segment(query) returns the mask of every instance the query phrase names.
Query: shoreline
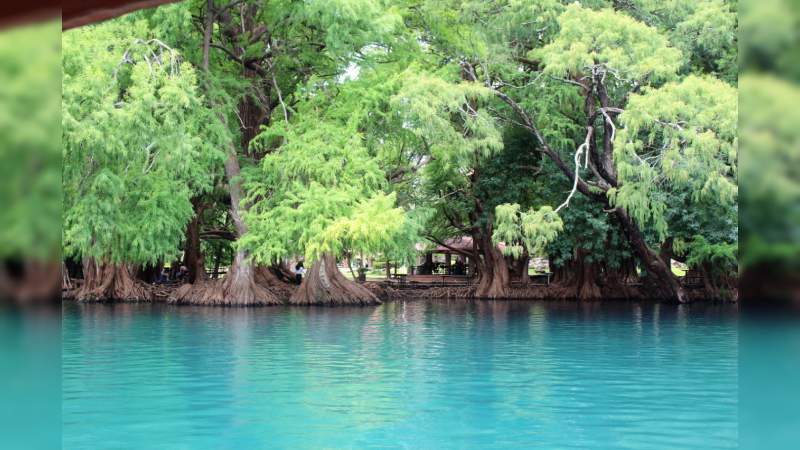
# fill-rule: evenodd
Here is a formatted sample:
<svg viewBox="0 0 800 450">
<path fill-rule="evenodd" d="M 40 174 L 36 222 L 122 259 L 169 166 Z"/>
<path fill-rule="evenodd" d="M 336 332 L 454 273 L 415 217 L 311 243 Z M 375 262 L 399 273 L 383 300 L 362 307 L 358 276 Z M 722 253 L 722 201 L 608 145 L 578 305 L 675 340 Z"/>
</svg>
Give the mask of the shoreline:
<svg viewBox="0 0 800 450">
<path fill-rule="evenodd" d="M 600 297 L 589 299 L 581 299 L 574 295 L 575 287 L 555 285 L 539 285 L 517 286 L 509 288 L 509 295 L 495 298 L 479 297 L 474 295 L 475 285 L 440 287 L 407 287 L 400 289 L 387 282 L 368 281 L 362 284 L 382 302 L 447 300 L 474 301 L 509 300 L 522 301 L 567 301 L 593 303 L 600 303 L 612 301 L 670 303 L 680 304 L 672 300 L 648 296 L 645 287 L 640 285 L 609 288 L 602 288 Z M 94 303 L 161 303 L 182 306 L 217 306 L 240 307 L 236 305 L 219 304 L 203 302 L 173 302 L 169 300 L 170 295 L 185 285 L 153 285 L 153 297 L 148 300 L 109 299 L 88 301 L 77 301 L 73 294 L 75 289 L 62 292 L 61 300 L 87 304 Z M 715 298 L 708 296 L 702 287 L 687 287 L 690 303 L 738 303 L 735 294 L 733 299 Z M 286 286 L 272 291 L 282 291 L 279 304 L 271 305 L 240 305 L 250 307 L 289 306 L 310 306 L 291 303 L 286 295 Z M 320 303 L 316 305 L 335 307 L 349 305 L 327 304 Z"/>
</svg>

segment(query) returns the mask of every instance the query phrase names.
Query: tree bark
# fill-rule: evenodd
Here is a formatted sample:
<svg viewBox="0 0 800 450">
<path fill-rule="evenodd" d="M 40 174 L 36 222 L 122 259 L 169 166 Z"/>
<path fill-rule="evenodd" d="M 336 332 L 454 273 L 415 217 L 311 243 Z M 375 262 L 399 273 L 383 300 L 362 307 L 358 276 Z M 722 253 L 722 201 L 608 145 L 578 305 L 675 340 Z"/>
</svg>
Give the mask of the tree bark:
<svg viewBox="0 0 800 450">
<path fill-rule="evenodd" d="M 168 300 L 173 303 L 188 303 L 210 305 L 243 306 L 256 305 L 273 305 L 282 303 L 278 296 L 256 282 L 254 265 L 248 260 L 248 251 L 239 248 L 234 255 L 234 260 L 222 282 L 186 284 L 172 294 Z M 228 155 L 224 165 L 230 200 L 230 213 L 234 226 L 235 234 L 238 240 L 248 232 L 242 216 L 246 206 L 242 204 L 242 189 L 240 179 L 241 170 L 238 158 L 238 151 L 234 143 L 230 141 L 227 151 Z M 203 47 L 204 54 L 203 65 L 204 72 L 208 76 L 208 52 L 214 20 L 219 16 L 212 14 L 213 2 L 209 1 L 205 29 Z M 241 147 L 246 154 L 251 139 L 254 134 L 248 126 L 243 126 Z M 240 101 L 239 110 L 247 112 L 249 116 L 257 115 L 261 113 L 251 106 L 251 99 L 245 98 Z M 250 79 L 254 85 L 260 82 L 255 79 L 256 73 L 244 67 L 244 76 Z M 218 118 L 223 125 L 227 126 L 227 120 L 223 112 L 218 112 Z M 247 13 L 247 22 L 251 25 L 254 10 L 250 9 Z M 220 25 L 224 28 L 231 23 L 224 19 Z M 255 123 L 251 117 L 244 119 L 249 124 Z M 214 99 L 210 99 L 213 107 L 217 107 Z M 240 33 L 237 28 L 235 37 Z M 255 121 L 263 119 L 259 117 Z"/>
<path fill-rule="evenodd" d="M 59 289 L 59 285 L 63 285 L 64 281 L 62 275 L 63 266 L 57 261 L 51 260 L 30 259 L 8 259 L 0 262 L 0 299 L 13 301 L 18 305 L 46 304 L 57 301 L 61 298 L 62 290 Z"/>
<path fill-rule="evenodd" d="M 202 282 L 208 279 L 205 269 L 205 264 L 201 249 L 200 230 L 203 207 L 200 203 L 199 199 L 196 198 L 191 200 L 194 207 L 195 214 L 191 221 L 187 224 L 183 264 L 185 265 L 188 271 L 188 277 L 187 282 L 190 283 Z"/>
<path fill-rule="evenodd" d="M 84 279 L 83 285 L 75 293 L 75 299 L 82 302 L 101 301 L 151 301 L 153 297 L 152 289 L 149 285 L 137 279 L 134 270 L 127 264 L 98 263 L 93 259 L 89 258 L 84 261 L 83 271 Z"/>
<path fill-rule="evenodd" d="M 595 261 L 588 261 L 585 253 L 582 249 L 578 249 L 575 262 L 578 266 L 576 273 L 578 277 L 576 281 L 576 298 L 582 301 L 590 301 L 599 300 L 603 298 L 598 282 L 600 275 L 600 267 Z"/>
<path fill-rule="evenodd" d="M 336 264 L 336 259 L 330 254 L 325 253 L 320 260 L 315 262 L 307 273 L 298 289 L 291 297 L 290 303 L 296 305 L 374 305 L 382 303 L 375 295 L 363 286 L 347 279 L 339 270 Z"/>
<path fill-rule="evenodd" d="M 554 296 L 561 298 L 566 298 L 575 299 L 583 301 L 590 301 L 599 300 L 603 298 L 602 292 L 598 282 L 601 274 L 600 265 L 595 262 L 587 261 L 587 255 L 585 250 L 577 248 L 574 254 L 573 259 L 564 266 L 556 270 L 553 282 L 554 288 Z"/>
<path fill-rule="evenodd" d="M 673 244 L 674 240 L 673 237 L 668 237 L 661 245 L 659 251 L 659 256 L 663 262 L 671 267 L 671 263 L 673 251 Z"/>
<path fill-rule="evenodd" d="M 212 278 L 215 280 L 219 278 L 220 263 L 221 261 L 222 253 L 222 249 L 218 247 L 215 252 L 214 257 L 214 266 Z"/>
<path fill-rule="evenodd" d="M 247 259 L 248 255 L 245 251 L 237 251 L 235 255 L 234 261 L 228 273 L 222 282 L 222 288 L 224 295 L 224 303 L 231 305 L 273 305 L 283 303 L 275 295 L 264 287 L 256 283 L 254 267 Z"/>
<path fill-rule="evenodd" d="M 420 272 L 420 274 L 425 274 L 429 275 L 433 273 L 433 256 L 431 252 L 426 252 L 425 255 L 425 261 Z"/>
<path fill-rule="evenodd" d="M 64 261 L 61 264 L 61 271 L 62 281 L 61 286 L 62 292 L 72 290 L 74 286 L 73 285 L 72 280 L 69 274 L 69 272 Z"/>
<path fill-rule="evenodd" d="M 551 266 L 552 275 L 550 279 L 550 285 L 561 285 L 565 283 L 570 279 L 571 275 L 569 268 L 569 265 L 565 265 L 561 266 Z"/>
<path fill-rule="evenodd" d="M 527 251 L 524 251 L 519 258 L 514 259 L 512 265 L 513 269 L 512 274 L 513 278 L 519 281 L 524 284 L 528 284 L 530 279 L 528 271 L 528 267 L 530 259 Z"/>
<path fill-rule="evenodd" d="M 193 304 L 235 306 L 268 305 L 282 304 L 281 299 L 264 286 L 259 285 L 256 281 L 254 267 L 248 259 L 248 252 L 242 248 L 235 252 L 233 263 L 221 283 L 203 283 L 187 284 L 183 286 L 170 296 L 168 302 L 182 304 L 186 303 Z M 241 204 L 242 194 L 239 177 L 240 173 L 240 167 L 236 154 L 231 150 L 225 164 L 225 173 L 229 183 L 230 213 L 238 239 L 248 231 L 241 215 L 243 208 Z"/>
<path fill-rule="evenodd" d="M 680 284 L 677 278 L 672 272 L 670 266 L 663 261 L 658 254 L 649 248 L 640 229 L 622 208 L 615 208 L 614 212 L 622 225 L 628 240 L 640 261 L 644 266 L 648 274 L 648 280 L 655 290 L 654 297 L 667 300 L 674 300 L 685 304 L 689 299 L 684 289 Z"/>
<path fill-rule="evenodd" d="M 636 269 L 636 263 L 633 258 L 629 258 L 621 262 L 620 268 L 612 268 L 607 264 L 603 265 L 604 282 L 603 287 L 604 298 L 621 299 L 641 298 L 641 293 L 638 288 L 639 277 Z"/>
<path fill-rule="evenodd" d="M 490 234 L 482 234 L 479 238 L 479 248 L 482 257 L 479 261 L 479 278 L 476 290 L 475 296 L 479 298 L 508 298 L 510 289 L 510 281 L 508 265 L 501 251 L 495 246 L 491 240 Z M 476 237 L 473 237 L 473 242 L 477 242 Z"/>
<path fill-rule="evenodd" d="M 668 262 L 664 262 L 656 252 L 649 248 L 640 229 L 623 209 L 615 207 L 614 211 L 625 229 L 627 239 L 643 265 L 655 290 L 654 297 L 683 303 L 689 300 L 684 290 L 672 272 Z M 577 190 L 587 197 L 602 204 L 605 209 L 609 207 L 608 198 L 605 192 L 610 187 L 617 187 L 619 183 L 616 176 L 616 169 L 613 163 L 613 126 L 604 118 L 604 128 L 602 160 L 597 169 L 599 191 L 591 188 L 586 181 L 578 179 Z M 544 136 L 522 106 L 500 90 L 495 90 L 495 95 L 512 108 L 521 120 L 521 125 L 533 134 L 540 147 L 536 150 L 545 154 L 570 181 L 576 178 L 572 168 L 564 162 L 559 153 L 549 146 Z M 593 78 L 592 85 L 583 84 L 582 94 L 586 96 L 586 112 L 589 126 L 593 126 L 595 111 L 592 93 L 596 92 L 601 105 L 611 118 L 620 112 L 611 106 L 611 100 L 603 83 L 603 77 L 598 73 Z M 478 81 L 473 68 L 469 66 L 472 81 Z"/>
<path fill-rule="evenodd" d="M 214 5 L 214 0 L 207 0 L 206 11 L 203 30 L 204 35 L 202 53 L 202 67 L 205 72 L 208 72 L 209 62 L 209 58 L 211 38 L 213 30 L 213 26 L 215 18 Z"/>
</svg>

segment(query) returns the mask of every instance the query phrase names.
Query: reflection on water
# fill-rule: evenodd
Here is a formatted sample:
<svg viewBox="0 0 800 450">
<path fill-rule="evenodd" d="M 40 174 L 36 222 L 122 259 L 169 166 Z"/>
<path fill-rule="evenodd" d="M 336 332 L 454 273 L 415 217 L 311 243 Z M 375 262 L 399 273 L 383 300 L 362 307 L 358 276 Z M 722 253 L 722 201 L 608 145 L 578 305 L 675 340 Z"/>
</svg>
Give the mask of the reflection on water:
<svg viewBox="0 0 800 450">
<path fill-rule="evenodd" d="M 255 309 L 172 307 L 161 305 L 65 305 L 63 325 L 63 448 L 527 448 L 533 446 L 568 448 L 729 448 L 737 444 L 737 343 L 736 308 L 728 305 L 673 306 L 656 304 L 547 302 L 392 302 L 375 308 L 261 308 Z"/>
</svg>

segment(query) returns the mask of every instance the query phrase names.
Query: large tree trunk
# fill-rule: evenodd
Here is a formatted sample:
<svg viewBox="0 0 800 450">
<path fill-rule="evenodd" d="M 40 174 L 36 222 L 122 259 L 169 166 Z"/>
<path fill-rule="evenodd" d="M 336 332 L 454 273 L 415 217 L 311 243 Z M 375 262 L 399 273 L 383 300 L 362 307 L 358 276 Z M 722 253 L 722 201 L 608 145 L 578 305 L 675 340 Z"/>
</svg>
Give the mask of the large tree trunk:
<svg viewBox="0 0 800 450">
<path fill-rule="evenodd" d="M 62 276 L 63 266 L 56 261 L 48 261 L 31 259 L 19 260 L 10 260 L 0 261 L 0 298 L 13 301 L 20 305 L 44 304 L 56 301 L 61 298 L 59 285 L 64 285 L 64 277 Z"/>
<path fill-rule="evenodd" d="M 267 288 L 282 300 L 288 300 L 292 295 L 296 289 L 294 282 L 294 275 L 289 272 L 282 264 L 275 264 L 269 267 L 263 266 L 256 266 L 254 275 L 256 283 Z"/>
<path fill-rule="evenodd" d="M 97 301 L 151 301 L 153 297 L 151 286 L 137 279 L 135 272 L 129 264 L 98 263 L 93 259 L 85 259 L 83 269 L 84 280 L 82 285 L 75 294 L 75 299 L 82 302 Z"/>
<path fill-rule="evenodd" d="M 170 295 L 167 302 L 178 304 L 192 304 L 216 306 L 259 306 L 278 305 L 283 303 L 279 295 L 273 292 L 272 286 L 267 286 L 262 283 L 257 282 L 256 270 L 252 264 L 246 260 L 247 256 L 244 251 L 237 251 L 233 263 L 224 278 L 220 280 L 213 280 L 199 281 L 192 284 L 185 284 Z M 263 277 L 259 281 L 264 281 Z"/>
<path fill-rule="evenodd" d="M 659 257 L 663 262 L 671 267 L 671 263 L 673 254 L 673 245 L 674 241 L 673 237 L 668 237 L 661 245 L 659 251 Z"/>
<path fill-rule="evenodd" d="M 704 292 L 702 296 L 706 299 L 733 301 L 738 300 L 738 287 L 736 278 L 714 270 L 714 268 L 710 263 L 706 262 L 698 265 L 694 268 L 701 275 L 702 279 Z"/>
<path fill-rule="evenodd" d="M 235 255 L 233 263 L 223 281 L 224 290 L 230 302 L 238 304 L 247 304 L 251 301 L 255 304 L 275 304 L 282 303 L 265 289 L 258 287 L 255 281 L 252 263 L 248 259 L 248 253 L 244 250 L 238 250 Z M 231 215 L 238 239 L 248 232 L 241 214 L 245 208 L 241 203 L 243 197 L 239 178 L 241 172 L 237 156 L 231 152 L 225 164 L 225 171 L 229 184 L 229 189 L 231 204 Z"/>
<path fill-rule="evenodd" d="M 640 229 L 622 208 L 616 208 L 615 213 L 621 223 L 630 244 L 648 274 L 648 281 L 656 292 L 652 292 L 654 297 L 684 303 L 690 301 L 685 291 L 672 271 L 669 263 L 665 263 L 658 254 L 649 248 Z"/>
<path fill-rule="evenodd" d="M 520 257 L 513 260 L 512 269 L 512 277 L 523 284 L 528 284 L 530 279 L 528 269 L 530 259 L 526 250 L 520 256 Z"/>
<path fill-rule="evenodd" d="M 633 258 L 629 258 L 621 262 L 620 267 L 613 269 L 606 264 L 603 268 L 604 272 L 604 280 L 605 282 L 603 287 L 604 297 L 615 299 L 624 299 L 641 298 L 641 293 L 638 288 L 639 277 L 636 268 L 636 263 Z"/>
<path fill-rule="evenodd" d="M 342 275 L 337 266 L 335 258 L 329 254 L 324 254 L 322 258 L 314 263 L 303 279 L 300 286 L 290 299 L 290 304 L 301 305 L 373 305 L 382 303 L 375 295 L 363 286 L 348 279 Z"/>
<path fill-rule="evenodd" d="M 201 216 L 203 209 L 199 199 L 194 198 L 192 202 L 194 208 L 195 214 L 191 221 L 187 224 L 183 264 L 185 265 L 188 271 L 187 283 L 192 283 L 205 281 L 208 277 L 206 273 L 204 259 L 202 254 L 200 236 Z"/>
<path fill-rule="evenodd" d="M 431 252 L 426 252 L 425 255 L 425 260 L 420 271 L 420 274 L 425 274 L 429 275 L 433 273 L 433 256 Z"/>
<path fill-rule="evenodd" d="M 479 249 L 482 254 L 482 258 L 479 262 L 479 278 L 475 296 L 479 298 L 508 298 L 510 289 L 510 279 L 508 265 L 501 251 L 492 243 L 490 234 L 484 234 L 480 236 L 480 241 Z M 479 242 L 474 237 L 474 242 Z"/>
<path fill-rule="evenodd" d="M 569 265 L 556 266 L 551 262 L 549 262 L 550 267 L 551 271 L 551 276 L 549 281 L 551 285 L 561 285 L 567 282 L 570 278 L 572 276 Z"/>
<path fill-rule="evenodd" d="M 65 291 L 71 291 L 74 287 L 73 283 L 68 270 L 65 263 L 63 261 L 61 264 L 61 271 L 62 281 L 61 285 L 62 293 Z"/>
<path fill-rule="evenodd" d="M 579 265 L 576 273 L 578 276 L 576 286 L 576 299 L 584 301 L 602 300 L 602 295 L 601 290 L 598 284 L 598 280 L 600 275 L 600 267 L 595 261 L 587 261 L 585 253 L 580 248 L 577 253 L 577 258 L 575 262 Z"/>
<path fill-rule="evenodd" d="M 283 303 L 280 299 L 266 287 L 259 285 L 256 281 L 254 268 L 248 257 L 246 250 L 238 250 L 235 254 L 233 263 L 222 281 L 209 282 L 202 282 L 184 285 L 171 295 L 168 301 L 172 303 L 235 306 L 268 305 L 275 305 Z M 237 237 L 241 237 L 247 232 L 247 228 L 241 216 L 241 201 L 242 197 L 241 186 L 239 181 L 240 169 L 237 157 L 232 151 L 225 162 L 226 176 L 229 182 L 229 190 L 231 205 L 230 213 L 233 221 Z"/>
<path fill-rule="evenodd" d="M 538 150 L 545 154 L 569 180 L 577 179 L 576 189 L 587 197 L 604 205 L 604 209 L 609 206 L 606 192 L 611 188 L 619 185 L 613 160 L 615 127 L 608 123 L 620 112 L 612 111 L 607 112 L 609 119 L 604 122 L 603 145 L 602 153 L 597 156 L 595 139 L 591 139 L 588 151 L 592 158 L 589 162 L 603 192 L 599 192 L 584 181 L 576 177 L 573 168 L 562 159 L 558 153 L 548 145 L 544 137 L 524 108 L 505 93 L 495 89 L 495 94 L 512 108 L 520 117 L 524 126 L 531 130 L 540 145 Z M 681 303 L 689 301 L 686 293 L 672 272 L 668 262 L 664 262 L 658 254 L 649 248 L 640 229 L 622 208 L 615 208 L 614 212 L 622 224 L 628 240 L 648 274 L 648 281 L 653 287 L 652 297 L 676 301 Z M 582 93 L 585 97 L 585 109 L 588 127 L 594 128 L 596 105 L 593 93 L 596 92 L 602 108 L 609 108 L 613 106 L 604 84 L 604 73 L 596 72 L 592 80 L 578 83 L 583 86 Z M 478 81 L 473 66 L 469 65 L 470 80 Z"/>
<path fill-rule="evenodd" d="M 254 268 L 248 257 L 246 250 L 237 250 L 233 263 L 222 281 L 216 280 L 184 285 L 169 297 L 168 301 L 175 303 L 187 303 L 213 305 L 246 306 L 253 305 L 270 305 L 282 303 L 279 298 L 267 289 L 256 282 Z M 238 159 L 238 151 L 234 143 L 229 143 L 227 151 L 228 155 L 224 165 L 230 200 L 230 212 L 237 238 L 241 238 L 248 231 L 241 214 L 247 207 L 241 204 L 243 198 L 240 177 L 241 170 Z M 209 13 L 206 18 L 203 49 L 204 53 L 203 68 L 208 73 L 208 54 L 212 28 L 217 15 Z M 249 141 L 254 134 L 248 125 L 242 128 L 242 149 L 247 152 Z M 240 111 L 246 111 L 248 116 L 260 115 L 260 112 L 250 107 L 250 99 L 244 99 L 240 105 Z M 227 126 L 227 119 L 223 113 L 219 113 L 218 118 L 222 124 Z M 250 79 L 256 75 L 246 68 L 243 75 Z M 209 0 L 206 5 L 210 12 L 213 8 L 213 2 Z M 247 20 L 251 19 L 252 11 L 248 11 Z M 224 25 L 230 25 L 230 20 L 223 20 Z M 252 124 L 251 117 L 247 117 L 247 123 Z M 212 98 L 212 106 L 218 107 Z M 258 83 L 257 79 L 251 82 Z"/>
<path fill-rule="evenodd" d="M 247 259 L 247 255 L 245 251 L 241 250 L 236 252 L 233 263 L 228 273 L 222 282 L 223 300 L 224 304 L 231 305 L 273 305 L 283 303 L 275 295 L 264 287 L 256 283 L 254 266 Z"/>
<path fill-rule="evenodd" d="M 587 261 L 585 250 L 579 248 L 575 250 L 573 259 L 564 266 L 556 270 L 553 282 L 554 288 L 554 296 L 561 298 L 565 298 L 576 299 L 585 301 L 600 300 L 603 296 L 598 281 L 600 277 L 601 269 L 597 263 Z"/>
<path fill-rule="evenodd" d="M 214 270 L 213 268 L 212 278 L 215 280 L 219 278 L 220 264 L 222 256 L 222 249 L 218 247 L 215 251 L 214 258 Z"/>
</svg>

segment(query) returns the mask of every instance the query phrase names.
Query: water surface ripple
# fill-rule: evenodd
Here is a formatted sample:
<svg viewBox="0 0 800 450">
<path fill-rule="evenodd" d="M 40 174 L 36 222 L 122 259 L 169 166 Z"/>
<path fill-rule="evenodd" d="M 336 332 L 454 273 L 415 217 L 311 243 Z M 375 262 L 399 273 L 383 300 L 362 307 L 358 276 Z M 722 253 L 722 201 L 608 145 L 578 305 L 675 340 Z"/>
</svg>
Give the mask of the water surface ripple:
<svg viewBox="0 0 800 450">
<path fill-rule="evenodd" d="M 681 306 L 627 303 L 521 302 L 417 302 L 392 302 L 370 308 L 210 308 L 155 305 L 65 305 L 63 323 L 63 445 L 65 449 L 407 448 L 412 449 L 489 448 L 731 448 L 737 445 L 737 332 L 735 307 L 722 305 Z"/>
</svg>

